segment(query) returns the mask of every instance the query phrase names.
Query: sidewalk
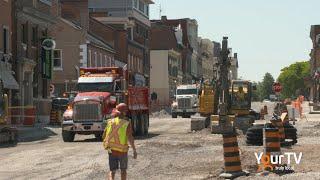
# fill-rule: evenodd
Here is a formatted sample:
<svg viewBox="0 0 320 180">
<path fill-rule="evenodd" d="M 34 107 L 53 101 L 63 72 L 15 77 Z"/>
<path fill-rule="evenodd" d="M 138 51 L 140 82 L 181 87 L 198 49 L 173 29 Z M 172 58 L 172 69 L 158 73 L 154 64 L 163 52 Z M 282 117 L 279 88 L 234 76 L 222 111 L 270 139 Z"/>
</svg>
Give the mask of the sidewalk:
<svg viewBox="0 0 320 180">
<path fill-rule="evenodd" d="M 59 127 L 51 127 L 47 126 L 44 124 L 35 124 L 34 126 L 30 127 L 23 126 L 17 127 L 18 131 L 18 142 L 28 142 L 42 140 L 46 139 L 52 136 L 56 136 L 57 135 L 57 131 Z"/>
</svg>

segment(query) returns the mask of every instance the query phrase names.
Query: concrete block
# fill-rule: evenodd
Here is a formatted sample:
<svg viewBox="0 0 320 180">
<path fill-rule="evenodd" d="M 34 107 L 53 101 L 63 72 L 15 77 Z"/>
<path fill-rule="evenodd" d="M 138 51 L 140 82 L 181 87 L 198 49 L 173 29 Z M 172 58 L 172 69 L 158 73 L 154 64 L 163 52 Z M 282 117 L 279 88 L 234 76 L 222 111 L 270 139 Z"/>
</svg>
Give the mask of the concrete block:
<svg viewBox="0 0 320 180">
<path fill-rule="evenodd" d="M 206 117 L 191 117 L 191 131 L 199 131 L 205 128 L 205 125 Z"/>
</svg>

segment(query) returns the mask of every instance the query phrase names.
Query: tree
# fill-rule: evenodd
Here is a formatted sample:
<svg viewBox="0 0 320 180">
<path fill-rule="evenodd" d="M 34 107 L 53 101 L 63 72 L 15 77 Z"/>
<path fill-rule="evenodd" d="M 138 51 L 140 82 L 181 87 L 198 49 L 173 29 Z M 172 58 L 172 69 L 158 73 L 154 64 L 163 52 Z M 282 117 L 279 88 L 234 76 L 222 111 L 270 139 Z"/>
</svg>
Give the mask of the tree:
<svg viewBox="0 0 320 180">
<path fill-rule="evenodd" d="M 284 98 L 293 98 L 299 95 L 305 95 L 307 92 L 307 87 L 304 82 L 304 79 L 310 76 L 310 65 L 308 61 L 304 61 L 300 62 L 297 62 L 293 64 L 292 64 L 288 67 L 283 68 L 279 77 L 278 76 L 278 80 L 282 85 L 283 89 L 281 93 L 281 97 Z"/>
<path fill-rule="evenodd" d="M 268 99 L 273 92 L 272 87 L 275 81 L 273 77 L 270 73 L 266 73 L 264 77 L 262 82 L 261 83 L 260 88 L 258 85 L 258 91 L 260 95 L 260 99 L 262 100 L 264 99 Z"/>
</svg>

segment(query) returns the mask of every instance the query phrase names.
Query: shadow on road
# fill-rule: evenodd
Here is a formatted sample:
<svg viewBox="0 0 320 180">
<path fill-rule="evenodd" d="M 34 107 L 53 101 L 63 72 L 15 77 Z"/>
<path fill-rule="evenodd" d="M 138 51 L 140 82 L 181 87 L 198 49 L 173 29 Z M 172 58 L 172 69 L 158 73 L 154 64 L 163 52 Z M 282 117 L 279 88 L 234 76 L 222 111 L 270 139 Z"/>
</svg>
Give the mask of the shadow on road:
<svg viewBox="0 0 320 180">
<path fill-rule="evenodd" d="M 73 142 L 81 142 L 79 143 L 86 142 L 101 142 L 101 143 L 103 142 L 95 138 L 88 138 L 90 139 L 76 140 Z"/>
<path fill-rule="evenodd" d="M 57 134 L 48 127 L 21 127 L 23 128 L 18 128 L 18 142 L 29 142 L 43 140 L 47 139 L 52 136 L 56 136 Z"/>
<path fill-rule="evenodd" d="M 161 134 L 154 133 L 150 133 L 146 136 L 135 136 L 134 139 L 137 140 L 144 140 L 153 138 L 158 136 Z"/>
</svg>

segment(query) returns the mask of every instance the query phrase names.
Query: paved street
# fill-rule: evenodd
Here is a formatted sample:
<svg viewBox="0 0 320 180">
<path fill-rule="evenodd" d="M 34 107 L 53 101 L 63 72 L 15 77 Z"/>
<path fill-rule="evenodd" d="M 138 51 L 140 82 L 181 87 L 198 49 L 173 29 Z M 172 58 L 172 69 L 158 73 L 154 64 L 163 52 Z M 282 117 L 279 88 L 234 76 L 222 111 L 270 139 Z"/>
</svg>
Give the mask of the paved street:
<svg viewBox="0 0 320 180">
<path fill-rule="evenodd" d="M 190 119 L 172 119 L 168 116 L 151 119 L 151 126 L 149 138 L 138 138 L 136 142 L 139 155 L 137 160 L 132 160 L 132 155 L 130 150 L 128 179 L 216 179 L 223 169 L 222 139 L 220 135 L 211 135 L 207 129 L 199 132 L 190 132 Z M 14 147 L 4 147 L 0 149 L 1 168 L 0 169 L 0 179 L 104 179 L 107 171 L 107 154 L 103 149 L 101 143 L 96 141 L 93 136 L 76 136 L 76 141 L 72 143 L 64 143 L 61 138 L 61 128 L 48 127 L 39 131 L 39 134 L 43 133 L 39 140 L 31 141 L 27 138 L 21 143 Z M 319 170 L 320 166 L 317 162 L 320 147 L 320 143 L 317 137 L 320 133 L 320 121 L 314 117 L 320 117 L 319 115 L 308 115 L 312 121 L 300 120 L 297 125 L 299 135 L 298 144 L 291 148 L 282 148 L 283 151 L 303 152 L 302 164 L 296 166 L 296 173 L 292 175 L 281 176 L 285 179 L 299 179 L 300 176 L 313 178 L 320 174 Z M 239 134 L 239 143 L 241 150 L 241 154 L 243 169 L 249 170 L 252 173 L 250 178 L 257 179 L 263 178 L 255 175 L 257 168 L 254 153 L 262 151 L 262 147 L 258 147 L 246 146 L 244 136 Z M 268 179 L 274 177 L 278 177 L 275 175 L 269 175 Z M 258 102 L 255 106 L 262 106 Z"/>
</svg>

